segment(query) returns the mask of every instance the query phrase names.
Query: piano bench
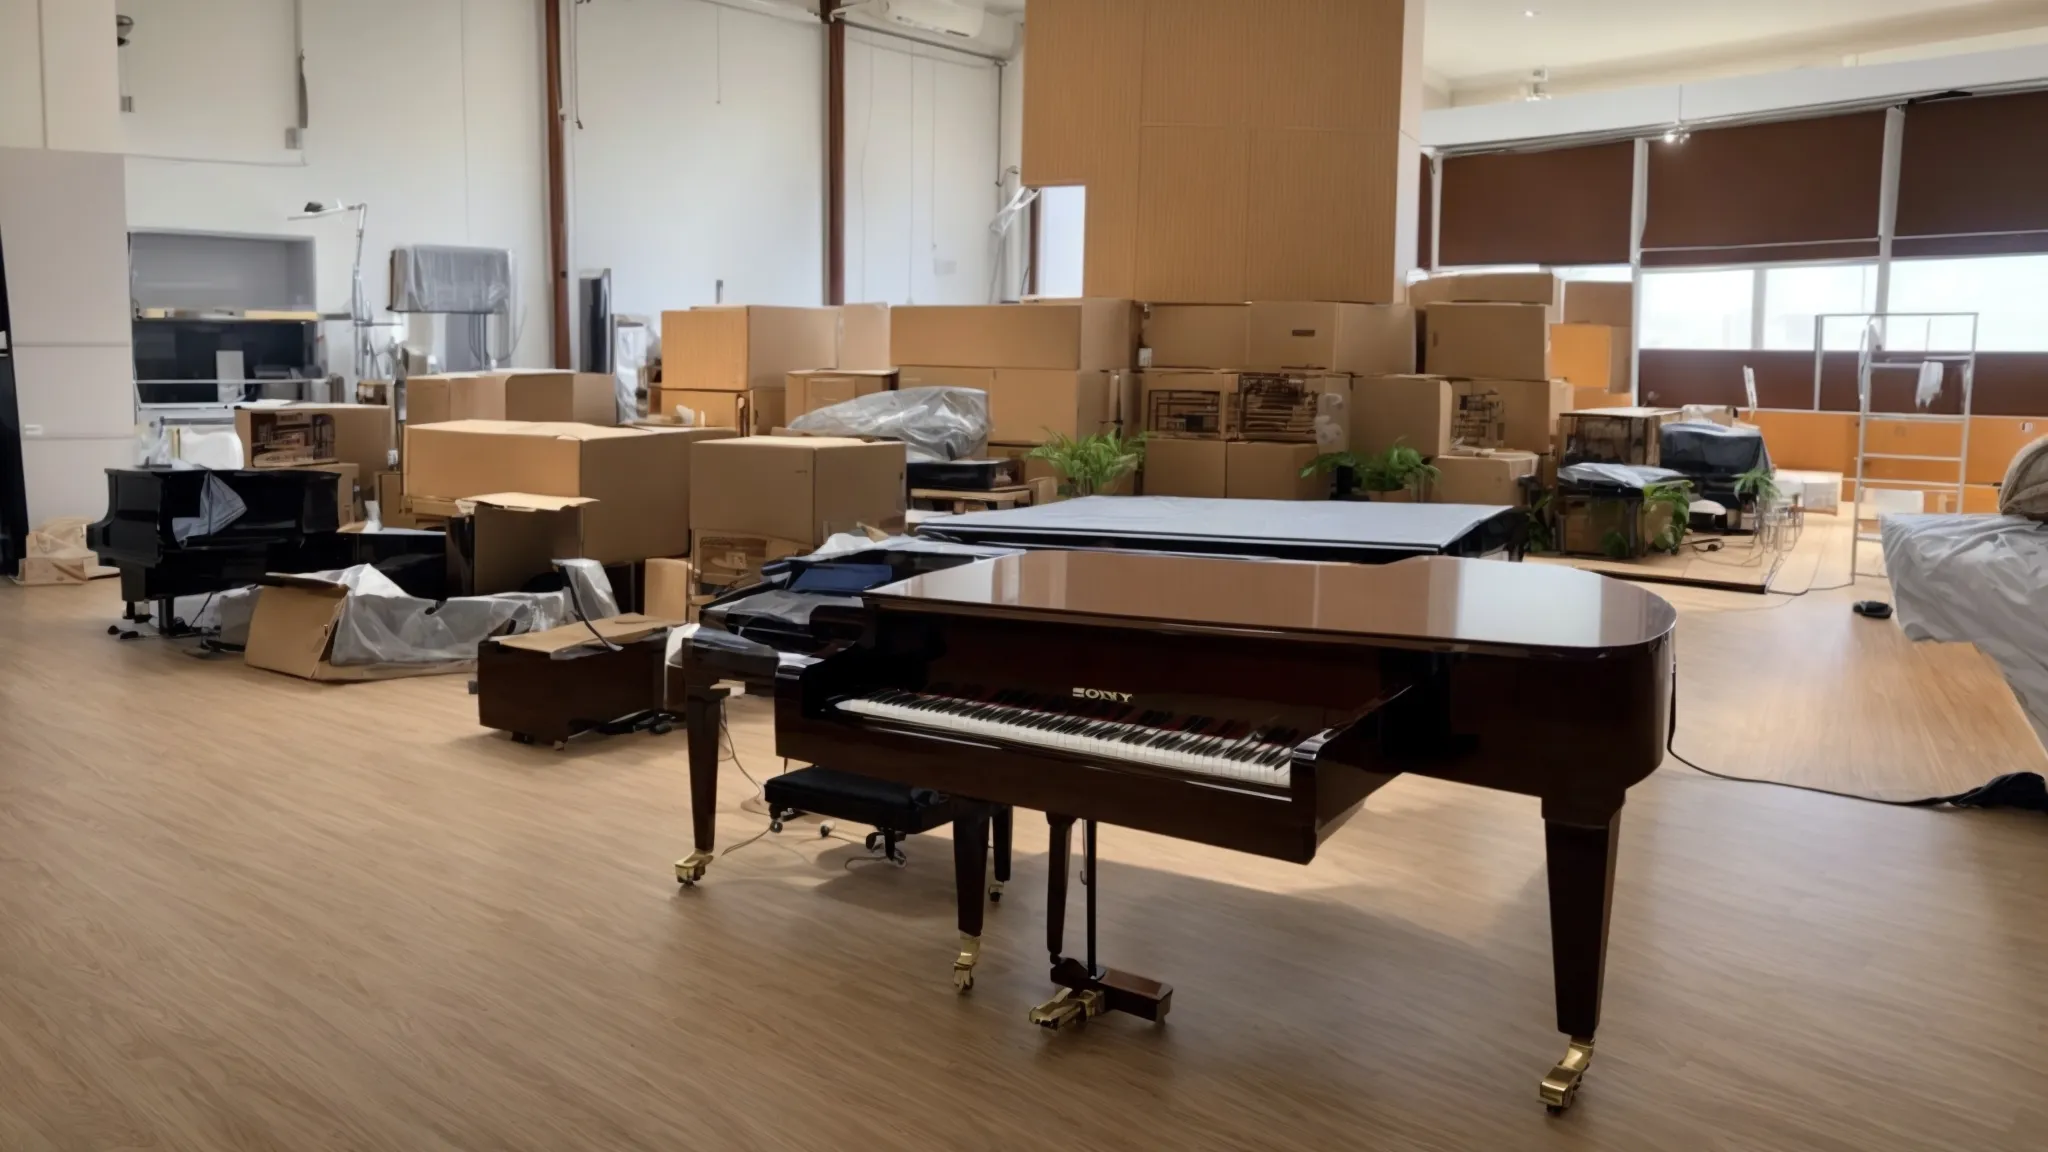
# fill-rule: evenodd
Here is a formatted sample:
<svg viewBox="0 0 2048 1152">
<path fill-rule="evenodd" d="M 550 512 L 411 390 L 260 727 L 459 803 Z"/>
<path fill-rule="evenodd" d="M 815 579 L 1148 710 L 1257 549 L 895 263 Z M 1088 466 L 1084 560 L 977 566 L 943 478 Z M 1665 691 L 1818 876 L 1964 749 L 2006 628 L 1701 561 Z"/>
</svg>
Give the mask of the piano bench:
<svg viewBox="0 0 2048 1152">
<path fill-rule="evenodd" d="M 867 846 L 900 865 L 905 861 L 896 846 L 904 839 L 950 823 L 959 815 L 960 806 L 947 794 L 823 767 L 806 767 L 769 778 L 763 785 L 763 795 L 772 815 L 771 829 L 779 832 L 785 821 L 803 813 L 874 827 L 877 832 L 867 838 Z M 997 834 L 997 880 L 1007 879 L 1009 851 L 1008 836 Z M 1006 831 L 1010 813 L 1006 806 L 997 808 L 997 826 Z"/>
</svg>

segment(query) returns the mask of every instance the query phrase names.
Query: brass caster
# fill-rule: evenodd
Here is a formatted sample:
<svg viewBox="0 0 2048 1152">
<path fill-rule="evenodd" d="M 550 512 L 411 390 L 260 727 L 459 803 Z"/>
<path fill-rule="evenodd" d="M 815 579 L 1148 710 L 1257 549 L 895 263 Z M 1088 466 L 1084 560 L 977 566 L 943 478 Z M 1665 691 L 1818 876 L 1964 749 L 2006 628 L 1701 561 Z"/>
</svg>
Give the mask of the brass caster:
<svg viewBox="0 0 2048 1152">
<path fill-rule="evenodd" d="M 981 941 L 979 937 L 963 934 L 961 938 L 961 950 L 954 963 L 954 983 L 957 992 L 964 994 L 974 987 L 974 969 L 978 962 Z"/>
<path fill-rule="evenodd" d="M 1559 1115 L 1571 1106 L 1593 1055 L 1593 1041 L 1574 1039 L 1570 1041 L 1566 1054 L 1543 1080 L 1540 1087 L 1540 1096 L 1550 1114 Z"/>
<path fill-rule="evenodd" d="M 709 865 L 715 857 L 709 852 L 698 851 L 677 862 L 675 868 L 677 881 L 685 887 L 693 886 L 704 878 Z"/>
<path fill-rule="evenodd" d="M 1090 1018 L 1102 1014 L 1105 998 L 1100 990 L 1077 991 L 1070 988 L 1062 988 L 1052 999 L 1032 1009 L 1028 1018 L 1035 1024 L 1053 1031 L 1058 1031 L 1084 1023 Z"/>
<path fill-rule="evenodd" d="M 1004 882 L 1000 880 L 991 880 L 988 887 L 988 897 L 991 902 L 1001 902 L 1004 888 Z"/>
</svg>

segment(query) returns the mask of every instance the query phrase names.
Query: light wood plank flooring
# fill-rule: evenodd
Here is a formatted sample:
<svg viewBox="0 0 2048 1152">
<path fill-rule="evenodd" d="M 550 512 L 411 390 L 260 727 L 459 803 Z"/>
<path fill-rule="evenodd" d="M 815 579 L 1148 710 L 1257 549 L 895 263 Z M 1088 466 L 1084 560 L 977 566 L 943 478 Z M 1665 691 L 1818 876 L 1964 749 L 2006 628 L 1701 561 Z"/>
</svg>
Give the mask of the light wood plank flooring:
<svg viewBox="0 0 2048 1152">
<path fill-rule="evenodd" d="M 2048 823 L 2030 814 L 1900 810 L 1702 777 L 1672 765 L 1634 791 L 1624 822 L 1604 1025 L 1587 1090 L 1565 1118 L 1544 1116 L 1534 1082 L 1562 1050 L 1551 1020 L 1540 824 L 1532 801 L 1422 780 L 1395 781 L 1305 869 L 1112 829 L 1103 834 L 1104 959 L 1178 986 L 1169 1024 L 1106 1019 L 1068 1036 L 1032 1029 L 1023 1013 L 1043 996 L 1043 820 L 1020 815 L 1017 877 L 990 921 L 978 988 L 953 995 L 951 875 L 943 836 L 913 840 L 902 870 L 803 824 L 724 857 L 697 891 L 677 890 L 669 866 L 688 846 L 682 736 L 580 742 L 559 755 L 481 731 L 460 678 L 325 687 L 104 635 L 114 590 L 0 590 L 0 1150 L 172 1150 L 1185 1149 L 2038 1150 L 2048 1127 Z M 1773 608 L 1753 596 L 1683 604 L 1681 750 L 1712 766 L 1829 781 L 1844 764 L 1869 786 L 1926 791 L 2042 759 L 2016 710 L 1956 698 L 1929 676 L 1987 674 L 1967 649 L 1936 658 L 1856 635 L 1844 606 L 1820 593 Z M 731 719 L 740 761 L 757 778 L 777 768 L 762 702 L 737 701 Z M 728 765 L 720 839 L 730 846 L 762 830 L 737 765 Z M 1800 695 L 1809 670 L 1833 671 L 1842 688 L 1826 700 Z"/>
</svg>

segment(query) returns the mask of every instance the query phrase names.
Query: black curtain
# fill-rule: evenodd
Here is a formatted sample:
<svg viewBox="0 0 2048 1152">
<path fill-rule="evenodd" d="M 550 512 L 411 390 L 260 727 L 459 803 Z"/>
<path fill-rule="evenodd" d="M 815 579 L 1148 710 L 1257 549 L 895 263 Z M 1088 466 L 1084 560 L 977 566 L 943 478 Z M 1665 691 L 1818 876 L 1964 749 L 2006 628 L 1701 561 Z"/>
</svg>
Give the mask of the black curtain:
<svg viewBox="0 0 2048 1152">
<path fill-rule="evenodd" d="M 13 354 L 13 333 L 9 308 L 4 243 L 0 237 L 0 573 L 14 574 L 25 551 L 28 530 L 21 433 Z"/>
</svg>

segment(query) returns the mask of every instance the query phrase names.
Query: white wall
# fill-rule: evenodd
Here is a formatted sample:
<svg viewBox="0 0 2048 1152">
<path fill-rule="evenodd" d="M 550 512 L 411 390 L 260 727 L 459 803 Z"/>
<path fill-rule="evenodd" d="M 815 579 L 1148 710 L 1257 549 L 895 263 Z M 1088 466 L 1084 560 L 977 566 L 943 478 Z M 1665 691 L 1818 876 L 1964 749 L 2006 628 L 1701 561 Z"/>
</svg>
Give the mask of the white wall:
<svg viewBox="0 0 2048 1152">
<path fill-rule="evenodd" d="M 1021 187 L 1024 53 L 1020 46 L 1001 71 L 1001 119 L 999 145 L 999 164 L 1004 177 L 999 202 L 1006 203 L 1010 195 Z M 1024 294 L 1027 271 L 1031 258 L 1029 210 L 1011 229 L 1004 257 L 1002 299 L 1019 299 Z"/>
<path fill-rule="evenodd" d="M 784 17 L 687 0 L 597 0 L 575 6 L 569 91 L 571 166 L 571 268 L 579 275 L 611 269 L 615 312 L 644 315 L 715 302 L 721 280 L 724 303 L 818 305 L 823 299 L 824 28 L 812 17 Z"/>
<path fill-rule="evenodd" d="M 354 240 L 352 215 L 295 223 L 285 218 L 312 200 L 369 204 L 363 271 L 372 315 L 394 327 L 379 330 L 375 343 L 384 348 L 401 319 L 387 312 L 389 251 L 400 244 L 448 244 L 508 248 L 515 256 L 519 337 L 512 362 L 537 367 L 550 361 L 550 301 L 547 275 L 543 55 L 539 5 L 518 0 L 303 0 L 303 39 L 309 118 L 301 152 L 285 148 L 285 130 L 298 118 L 291 0 L 120 0 L 138 24 L 122 56 L 122 83 L 137 110 L 121 118 L 127 141 L 127 215 L 132 228 L 314 237 L 318 308 L 331 313 L 348 311 Z M 326 325 L 329 366 L 346 374 L 350 363 L 350 328 L 344 323 Z"/>
<path fill-rule="evenodd" d="M 998 240 L 988 227 L 1000 205 L 998 187 L 1001 165 L 1000 70 L 990 62 L 850 29 L 846 49 L 846 298 L 851 301 L 933 304 L 989 303 L 1003 295 L 997 275 Z"/>
<path fill-rule="evenodd" d="M 41 148 L 86 151 L 119 151 L 121 147 L 115 74 L 114 0 L 0 0 L 0 147 Z"/>
</svg>

